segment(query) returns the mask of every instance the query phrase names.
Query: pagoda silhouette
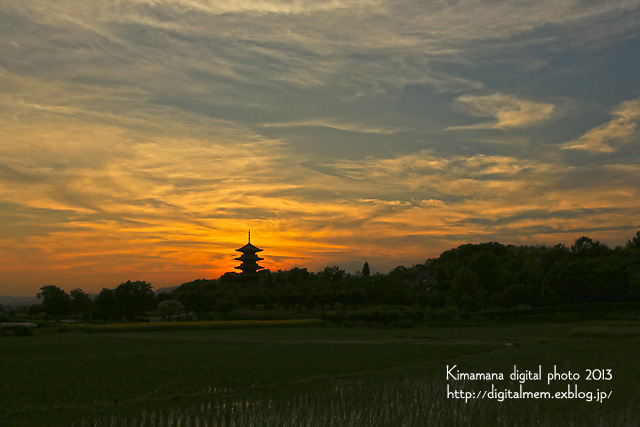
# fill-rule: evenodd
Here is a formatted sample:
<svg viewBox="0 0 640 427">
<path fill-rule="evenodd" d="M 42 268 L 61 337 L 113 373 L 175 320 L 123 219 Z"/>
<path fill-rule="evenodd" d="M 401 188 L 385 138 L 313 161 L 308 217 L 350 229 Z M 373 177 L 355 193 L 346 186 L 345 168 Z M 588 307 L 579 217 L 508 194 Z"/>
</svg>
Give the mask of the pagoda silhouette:
<svg viewBox="0 0 640 427">
<path fill-rule="evenodd" d="M 263 267 L 258 265 L 257 262 L 264 259 L 255 254 L 263 250 L 251 244 L 251 235 L 249 229 L 248 239 L 248 243 L 244 246 L 235 250 L 242 253 L 242 256 L 234 259 L 242 262 L 240 266 L 234 268 L 241 270 L 241 274 L 247 276 L 255 275 L 259 269 L 263 269 Z"/>
</svg>

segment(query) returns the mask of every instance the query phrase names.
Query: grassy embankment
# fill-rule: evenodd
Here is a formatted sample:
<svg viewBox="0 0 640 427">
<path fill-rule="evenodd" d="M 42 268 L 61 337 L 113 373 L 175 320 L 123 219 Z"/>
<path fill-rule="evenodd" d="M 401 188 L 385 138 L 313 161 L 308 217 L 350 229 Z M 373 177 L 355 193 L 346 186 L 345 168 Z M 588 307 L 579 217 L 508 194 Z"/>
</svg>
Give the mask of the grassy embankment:
<svg viewBox="0 0 640 427">
<path fill-rule="evenodd" d="M 286 328 L 256 328 L 180 331 L 138 331 L 97 334 L 77 333 L 3 338 L 0 342 L 0 364 L 2 368 L 0 425 L 129 425 L 419 425 L 631 425 L 639 418 L 640 374 L 636 357 L 640 348 L 640 325 L 636 322 L 598 322 L 567 324 L 527 324 L 486 328 L 470 327 L 387 329 L 306 327 Z M 513 368 L 536 370 L 541 364 L 545 379 L 524 383 L 524 390 L 567 391 L 567 384 L 578 384 L 579 391 L 613 391 L 610 399 L 602 403 L 579 400 L 465 400 L 446 398 L 446 388 L 468 391 L 490 390 L 491 382 L 454 381 L 446 378 L 446 365 L 456 364 L 461 372 L 503 372 L 506 380 L 493 382 L 496 388 L 517 390 L 520 383 L 507 379 Z M 581 380 L 546 384 L 546 374 L 555 365 L 562 371 L 580 372 Z M 586 381 L 585 369 L 612 369 L 612 381 Z"/>
</svg>

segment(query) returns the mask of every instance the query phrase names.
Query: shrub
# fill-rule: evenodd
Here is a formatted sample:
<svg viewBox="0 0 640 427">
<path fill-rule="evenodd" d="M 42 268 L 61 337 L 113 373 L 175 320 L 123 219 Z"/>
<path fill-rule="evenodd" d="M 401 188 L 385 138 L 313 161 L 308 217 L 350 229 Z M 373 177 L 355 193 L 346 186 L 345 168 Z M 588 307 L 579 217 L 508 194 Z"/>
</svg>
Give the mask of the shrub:
<svg viewBox="0 0 640 427">
<path fill-rule="evenodd" d="M 33 327 L 36 325 L 26 324 L 3 324 L 1 330 L 3 336 L 29 336 L 33 335 Z"/>
</svg>

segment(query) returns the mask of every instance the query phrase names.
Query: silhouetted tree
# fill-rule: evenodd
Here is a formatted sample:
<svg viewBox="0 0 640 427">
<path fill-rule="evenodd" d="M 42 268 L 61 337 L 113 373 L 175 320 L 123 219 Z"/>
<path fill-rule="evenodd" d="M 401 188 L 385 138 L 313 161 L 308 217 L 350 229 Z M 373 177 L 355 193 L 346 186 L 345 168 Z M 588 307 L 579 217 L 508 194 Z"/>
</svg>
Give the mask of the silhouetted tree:
<svg viewBox="0 0 640 427">
<path fill-rule="evenodd" d="M 352 289 L 347 292 L 346 301 L 351 304 L 354 310 L 360 305 L 364 303 L 366 299 L 366 295 L 364 290 L 355 288 L 357 289 Z"/>
<path fill-rule="evenodd" d="M 8 314 L 1 304 L 0 305 L 0 322 L 8 322 L 11 320 Z"/>
<path fill-rule="evenodd" d="M 587 257 L 595 257 L 603 255 L 609 248 L 605 245 L 586 236 L 582 236 L 575 241 L 574 245 L 571 246 L 571 252 L 575 254 Z"/>
<path fill-rule="evenodd" d="M 59 317 L 70 313 L 71 307 L 71 300 L 68 294 L 60 288 L 54 285 L 48 285 L 40 288 L 42 290 L 37 295 L 38 298 L 42 298 L 42 308 L 47 317 L 59 318 Z"/>
<path fill-rule="evenodd" d="M 482 298 L 482 289 L 478 282 L 478 276 L 474 271 L 467 267 L 463 267 L 458 272 L 451 285 L 450 294 L 453 301 L 459 306 L 467 310 L 477 310 L 478 308 L 482 308 L 483 303 Z"/>
<path fill-rule="evenodd" d="M 303 305 L 308 309 L 306 310 L 310 312 L 316 304 L 318 299 L 318 295 L 316 292 L 312 292 L 314 293 L 310 293 L 305 299 L 304 298 Z"/>
<path fill-rule="evenodd" d="M 638 231 L 635 236 L 631 239 L 627 241 L 627 249 L 635 250 L 636 251 L 640 251 L 640 231 Z"/>
<path fill-rule="evenodd" d="M 213 280 L 200 279 L 183 284 L 172 292 L 172 299 L 178 300 L 184 305 L 186 312 L 193 313 L 197 316 L 203 316 L 213 311 L 213 307 L 220 292 L 220 287 L 217 280 Z"/>
<path fill-rule="evenodd" d="M 294 284 L 299 284 L 309 280 L 310 274 L 306 268 L 300 268 L 296 267 L 288 271 L 288 282 Z"/>
<path fill-rule="evenodd" d="M 335 266 L 329 267 L 327 266 L 322 273 L 322 278 L 327 281 L 337 282 L 347 276 L 345 270 L 339 268 L 339 266 Z"/>
<path fill-rule="evenodd" d="M 365 262 L 362 269 L 362 276 L 365 277 L 369 277 L 370 275 L 370 268 L 368 262 Z"/>
<path fill-rule="evenodd" d="M 35 304 L 30 306 L 28 312 L 29 316 L 37 317 L 38 316 L 42 313 L 43 309 L 41 304 Z"/>
<path fill-rule="evenodd" d="M 153 309 L 155 305 L 155 300 L 151 284 L 144 281 L 128 281 L 119 285 L 114 291 L 114 296 L 117 303 L 118 309 L 122 317 L 129 319 L 142 315 L 144 311 Z"/>
<path fill-rule="evenodd" d="M 170 316 L 180 315 L 185 313 L 184 307 L 181 302 L 169 299 L 159 302 L 157 307 L 159 312 L 162 317 L 167 318 Z"/>
<path fill-rule="evenodd" d="M 72 312 L 76 313 L 80 315 L 84 318 L 88 318 L 93 310 L 93 303 L 89 295 L 80 289 L 75 289 L 70 292 L 71 306 Z"/>
<path fill-rule="evenodd" d="M 229 314 L 238 309 L 239 305 L 237 301 L 232 297 L 230 296 L 225 296 L 216 301 L 214 307 L 214 311 L 219 314 L 224 318 L 228 318 Z"/>
<path fill-rule="evenodd" d="M 94 301 L 94 317 L 98 319 L 107 320 L 117 320 L 121 317 L 118 311 L 117 302 L 114 294 L 114 290 L 106 288 L 104 288 L 96 297 Z"/>
<path fill-rule="evenodd" d="M 170 294 L 166 292 L 160 292 L 156 297 L 156 301 L 159 303 L 163 301 L 172 299 Z"/>
<path fill-rule="evenodd" d="M 522 284 L 513 284 L 507 286 L 502 292 L 498 294 L 498 301 L 501 306 L 506 307 L 512 307 L 517 305 L 530 304 L 531 300 L 529 292 L 526 286 Z"/>
</svg>

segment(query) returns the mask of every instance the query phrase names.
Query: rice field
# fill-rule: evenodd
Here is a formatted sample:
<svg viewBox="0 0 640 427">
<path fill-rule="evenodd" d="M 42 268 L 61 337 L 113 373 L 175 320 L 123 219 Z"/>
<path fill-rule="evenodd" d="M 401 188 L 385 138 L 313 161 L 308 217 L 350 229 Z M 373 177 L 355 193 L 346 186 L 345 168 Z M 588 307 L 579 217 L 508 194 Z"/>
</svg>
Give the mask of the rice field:
<svg viewBox="0 0 640 427">
<path fill-rule="evenodd" d="M 65 326 L 66 332 L 83 332 L 94 333 L 117 332 L 152 331 L 181 331 L 223 329 L 257 328 L 295 327 L 318 326 L 322 324 L 321 319 L 288 319 L 284 320 L 231 320 L 199 321 L 180 322 L 172 321 L 144 322 L 111 323 L 101 324 L 74 324 Z"/>
<path fill-rule="evenodd" d="M 179 406 L 165 406 L 143 409 L 135 413 L 113 414 L 90 417 L 74 423 L 73 426 L 147 426 L 151 427 L 186 426 L 319 426 L 343 426 L 347 427 L 364 426 L 462 426 L 482 425 L 537 426 L 575 426 L 579 425 L 622 426 L 635 426 L 640 414 L 636 404 L 631 401 L 622 411 L 610 412 L 605 409 L 594 417 L 587 418 L 577 410 L 568 411 L 559 415 L 543 411 L 537 402 L 518 402 L 513 400 L 491 405 L 477 400 L 466 402 L 443 397 L 441 382 L 427 378 L 405 377 L 377 384 L 356 380 L 338 384 L 331 388 L 301 393 L 284 400 L 268 398 L 239 399 L 221 398 Z"/>
<path fill-rule="evenodd" d="M 524 325 L 487 328 L 419 328 L 410 330 L 312 327 L 119 332 L 99 334 L 75 333 L 28 337 L 16 337 L 0 340 L 0 361 L 2 369 L 0 425 L 7 426 L 289 426 L 338 426 L 563 425 L 636 425 L 639 416 L 640 381 L 636 355 L 640 347 L 639 325 L 632 322 L 603 322 L 592 324 Z M 613 369 L 613 380 L 596 384 L 581 379 L 576 384 L 583 389 L 599 387 L 613 392 L 610 399 L 602 403 L 571 400 L 508 399 L 504 400 L 456 399 L 447 396 L 447 387 L 476 392 L 488 389 L 490 383 L 447 379 L 445 366 L 454 364 L 464 371 L 513 372 L 513 365 L 534 370 L 537 365 L 580 371 L 597 367 Z M 527 390 L 563 390 L 567 381 L 549 385 L 533 381 L 527 384 Z M 505 380 L 498 385 L 517 389 L 518 381 Z"/>
</svg>

